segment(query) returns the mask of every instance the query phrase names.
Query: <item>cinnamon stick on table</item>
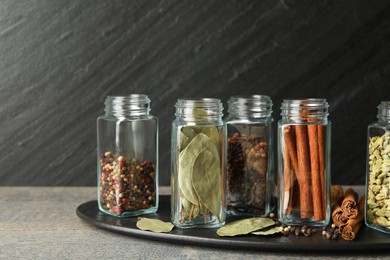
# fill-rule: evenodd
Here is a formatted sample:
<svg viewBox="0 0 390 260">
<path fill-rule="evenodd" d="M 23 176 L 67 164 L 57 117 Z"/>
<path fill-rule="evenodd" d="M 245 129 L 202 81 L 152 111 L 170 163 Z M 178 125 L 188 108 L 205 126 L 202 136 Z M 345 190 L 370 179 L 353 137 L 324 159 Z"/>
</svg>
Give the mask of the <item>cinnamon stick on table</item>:
<svg viewBox="0 0 390 260">
<path fill-rule="evenodd" d="M 347 222 L 346 226 L 344 226 L 341 233 L 342 237 L 346 240 L 354 240 L 360 228 L 363 224 L 364 216 L 365 196 L 366 195 L 363 195 L 360 200 L 358 206 L 358 213 L 355 218 L 350 218 Z"/>
<path fill-rule="evenodd" d="M 355 218 L 358 214 L 358 204 L 357 202 L 358 198 L 358 194 L 351 188 L 350 188 L 346 190 L 345 195 L 345 196 L 341 205 L 341 208 L 343 212 L 343 217 L 348 218 Z"/>
<path fill-rule="evenodd" d="M 330 199 L 331 209 L 332 213 L 334 209 L 338 206 L 340 206 L 341 203 L 344 197 L 344 194 L 343 189 L 341 185 L 332 185 L 331 188 L 331 194 Z"/>
<path fill-rule="evenodd" d="M 332 220 L 335 225 L 340 229 L 346 225 L 347 225 L 347 223 L 348 219 L 344 217 L 343 212 L 340 206 L 338 205 L 336 205 L 332 212 Z"/>
<path fill-rule="evenodd" d="M 295 125 L 296 139 L 297 154 L 298 164 L 298 170 L 296 173 L 300 189 L 300 206 L 301 218 L 310 218 L 313 214 L 313 209 L 312 198 L 310 190 L 311 181 L 310 180 L 310 162 L 308 134 L 307 130 L 307 126 L 303 125 Z"/>
</svg>

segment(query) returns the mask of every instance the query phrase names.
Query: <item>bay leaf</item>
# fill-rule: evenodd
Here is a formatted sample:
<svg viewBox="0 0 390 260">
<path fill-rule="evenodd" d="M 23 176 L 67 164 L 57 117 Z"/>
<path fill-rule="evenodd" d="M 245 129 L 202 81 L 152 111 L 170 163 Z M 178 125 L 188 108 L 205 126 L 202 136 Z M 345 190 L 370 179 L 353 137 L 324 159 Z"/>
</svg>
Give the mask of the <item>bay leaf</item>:
<svg viewBox="0 0 390 260">
<path fill-rule="evenodd" d="M 194 128 L 192 127 L 194 126 L 185 126 L 181 128 L 180 131 L 183 135 L 187 137 L 189 140 L 190 141 L 198 134 Z"/>
<path fill-rule="evenodd" d="M 189 202 L 193 204 L 198 205 L 198 201 L 197 196 L 193 188 L 192 181 L 191 183 L 192 168 L 196 158 L 199 152 L 196 148 L 196 144 L 191 145 L 195 139 L 195 137 L 190 143 L 179 155 L 179 161 L 178 180 L 178 184 L 181 191 L 183 195 Z M 193 145 L 195 148 L 192 148 Z"/>
<path fill-rule="evenodd" d="M 194 108 L 193 110 L 193 114 L 194 118 L 197 123 L 203 123 L 211 121 L 207 118 L 208 116 L 208 114 L 205 109 L 201 108 Z"/>
<path fill-rule="evenodd" d="M 201 133 L 202 133 L 209 137 L 215 145 L 218 151 L 219 147 L 219 135 L 218 128 L 215 126 L 193 126 L 194 132 L 195 130 L 198 134 Z"/>
<path fill-rule="evenodd" d="M 233 236 L 249 234 L 250 233 L 274 225 L 275 223 L 272 219 L 268 218 L 246 218 L 248 219 L 243 219 L 232 222 L 227 224 L 223 227 L 222 227 L 217 230 L 217 234 L 220 236 Z"/>
<path fill-rule="evenodd" d="M 281 229 L 283 228 L 280 226 L 273 226 L 271 227 L 265 228 L 257 231 L 251 232 L 251 234 L 256 235 L 270 235 L 278 233 L 282 233 Z"/>
<path fill-rule="evenodd" d="M 179 187 L 185 198 L 193 204 L 198 205 L 198 196 L 194 190 L 192 177 L 194 168 L 195 161 L 202 150 L 207 150 L 212 152 L 214 160 L 218 160 L 218 165 L 219 163 L 219 154 L 217 148 L 213 144 L 211 140 L 206 134 L 200 133 L 195 136 L 190 142 L 184 150 L 180 152 L 179 156 L 179 160 L 178 181 Z M 220 166 L 219 165 L 218 170 L 219 170 Z M 220 177 L 220 174 L 217 175 Z"/>
<path fill-rule="evenodd" d="M 212 153 L 211 149 L 205 149 L 200 152 L 197 157 L 195 161 L 193 166 L 192 179 L 193 186 L 195 191 L 204 205 L 208 209 L 219 219 L 222 204 L 221 183 L 220 163 L 220 159 L 215 147 L 213 148 L 215 149 Z"/>
<path fill-rule="evenodd" d="M 182 196 L 181 195 L 180 201 L 181 199 L 181 204 L 183 208 L 183 209 L 188 216 L 191 210 L 191 208 L 193 204 L 186 199 L 186 197 Z"/>
<path fill-rule="evenodd" d="M 190 141 L 190 139 L 185 135 L 181 132 L 180 131 L 179 138 L 179 151 L 181 151 L 186 148 Z"/>
<path fill-rule="evenodd" d="M 191 141 L 191 140 L 195 138 L 198 133 L 194 130 L 192 126 L 185 126 L 180 129 L 179 140 L 179 150 L 180 152 L 186 148 Z"/>
<path fill-rule="evenodd" d="M 173 224 L 169 222 L 165 222 L 158 219 L 154 219 L 142 217 L 139 217 L 137 222 L 136 225 L 139 229 L 143 230 L 150 231 L 158 233 L 166 233 L 170 232 L 173 228 L 174 226 Z"/>
</svg>

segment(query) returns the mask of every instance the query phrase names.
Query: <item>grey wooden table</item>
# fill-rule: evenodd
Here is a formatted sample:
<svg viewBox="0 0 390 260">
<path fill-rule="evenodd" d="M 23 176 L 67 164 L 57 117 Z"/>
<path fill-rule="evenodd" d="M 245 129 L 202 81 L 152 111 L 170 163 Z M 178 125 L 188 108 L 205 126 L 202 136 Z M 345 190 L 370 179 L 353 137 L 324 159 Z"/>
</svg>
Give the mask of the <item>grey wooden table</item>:
<svg viewBox="0 0 390 260">
<path fill-rule="evenodd" d="M 180 245 L 135 238 L 103 230 L 89 224 L 79 219 L 75 213 L 77 206 L 87 201 L 97 199 L 96 187 L 0 187 L 0 259 L 110 259 L 114 258 L 135 259 L 235 259 L 243 258 L 248 259 L 278 259 L 289 258 L 310 259 L 317 255 L 325 259 L 346 259 L 360 257 L 365 259 L 369 255 L 363 255 L 307 254 L 301 254 L 286 252 L 272 252 L 232 250 Z M 169 188 L 161 187 L 160 194 L 169 194 Z M 376 257 L 387 257 L 387 253 L 379 253 Z"/>
</svg>

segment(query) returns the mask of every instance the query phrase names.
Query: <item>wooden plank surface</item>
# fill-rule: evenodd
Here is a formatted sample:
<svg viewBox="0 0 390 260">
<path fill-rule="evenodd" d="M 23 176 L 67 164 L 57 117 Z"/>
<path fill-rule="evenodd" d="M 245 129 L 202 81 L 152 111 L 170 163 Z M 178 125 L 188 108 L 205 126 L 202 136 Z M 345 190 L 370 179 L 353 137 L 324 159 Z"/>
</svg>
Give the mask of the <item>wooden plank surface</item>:
<svg viewBox="0 0 390 260">
<path fill-rule="evenodd" d="M 2 0 L 0 6 L 0 166 L 0 185 L 96 185 L 96 118 L 103 113 L 104 98 L 108 95 L 138 93 L 148 94 L 152 100 L 152 113 L 160 119 L 160 182 L 168 186 L 170 179 L 170 137 L 175 101 L 181 97 L 217 97 L 225 101 L 232 95 L 266 94 L 271 96 L 274 102 L 274 117 L 276 122 L 280 117 L 280 102 L 285 98 L 324 97 L 330 102 L 330 118 L 332 122 L 332 176 L 334 183 L 363 184 L 365 171 L 366 128 L 369 123 L 375 121 L 379 102 L 390 97 L 390 3 L 386 1 L 316 1 L 304 0 L 258 1 L 254 0 L 236 1 L 215 0 L 201 1 L 162 0 L 148 1 L 63 0 Z"/>
</svg>

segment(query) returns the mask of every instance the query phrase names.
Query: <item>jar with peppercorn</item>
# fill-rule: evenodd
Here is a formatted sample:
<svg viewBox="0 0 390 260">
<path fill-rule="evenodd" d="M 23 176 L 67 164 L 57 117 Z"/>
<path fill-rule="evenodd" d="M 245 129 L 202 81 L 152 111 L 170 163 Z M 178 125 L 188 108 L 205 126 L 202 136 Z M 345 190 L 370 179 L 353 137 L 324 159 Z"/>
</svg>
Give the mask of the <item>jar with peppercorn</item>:
<svg viewBox="0 0 390 260">
<path fill-rule="evenodd" d="M 330 148 L 331 124 L 328 118 L 328 109 L 329 105 L 325 99 L 315 98 L 310 99 L 294 100 L 283 100 L 281 107 L 281 114 L 282 118 L 278 123 L 278 160 L 279 202 L 278 213 L 279 221 L 288 225 L 300 225 L 325 226 L 330 222 Z"/>
<path fill-rule="evenodd" d="M 191 228 L 195 227 L 206 228 L 213 228 L 222 226 L 225 222 L 226 209 L 225 198 L 225 192 L 226 151 L 226 128 L 222 118 L 223 105 L 220 99 L 204 98 L 202 99 L 179 99 L 176 104 L 176 118 L 173 122 L 172 131 L 172 147 L 171 152 L 172 158 L 171 189 L 172 187 L 171 218 L 172 222 L 176 227 L 183 228 Z"/>
<path fill-rule="evenodd" d="M 365 222 L 368 227 L 390 234 L 390 101 L 382 101 L 378 107 L 378 121 L 370 124 L 368 127 L 366 169 L 366 189 Z"/>
<path fill-rule="evenodd" d="M 98 192 L 98 206 L 101 211 L 108 214 L 119 217 L 127 217 L 157 212 L 158 205 L 158 119 L 150 114 L 150 100 L 147 95 L 137 94 L 126 96 L 108 96 L 105 101 L 105 114 L 97 118 Z"/>
<path fill-rule="evenodd" d="M 228 116 L 225 120 L 227 127 L 227 134 L 228 138 L 227 147 L 227 206 L 228 214 L 237 215 L 249 215 L 264 216 L 269 214 L 271 206 L 271 194 L 275 184 L 273 172 L 273 162 L 272 111 L 272 101 L 269 96 L 259 95 L 251 96 L 234 96 L 229 98 L 228 103 Z"/>
</svg>

